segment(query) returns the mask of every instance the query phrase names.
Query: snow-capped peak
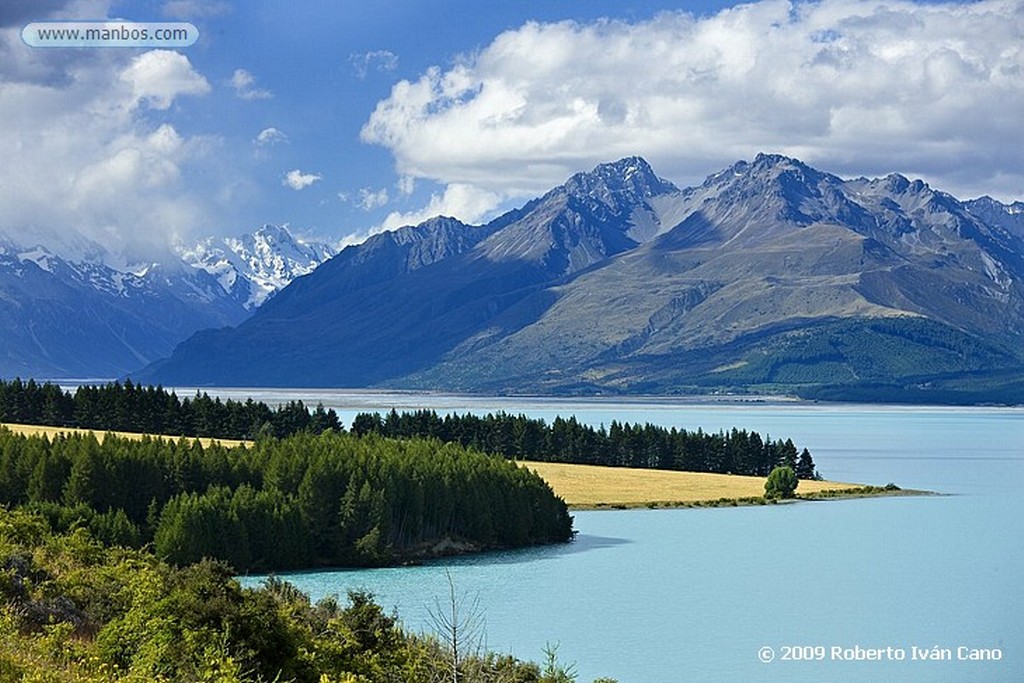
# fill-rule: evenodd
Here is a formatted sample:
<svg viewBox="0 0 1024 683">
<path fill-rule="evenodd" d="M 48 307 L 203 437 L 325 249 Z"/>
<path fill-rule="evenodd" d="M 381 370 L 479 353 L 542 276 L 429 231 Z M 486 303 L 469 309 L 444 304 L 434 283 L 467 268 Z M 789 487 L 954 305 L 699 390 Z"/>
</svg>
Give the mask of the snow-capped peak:
<svg viewBox="0 0 1024 683">
<path fill-rule="evenodd" d="M 183 261 L 214 276 L 224 291 L 244 299 L 244 306 L 249 309 L 256 308 L 297 277 L 307 274 L 338 252 L 331 244 L 299 240 L 283 226 L 265 225 L 255 231 L 238 237 L 208 238 L 189 248 L 179 246 L 178 254 Z"/>
</svg>

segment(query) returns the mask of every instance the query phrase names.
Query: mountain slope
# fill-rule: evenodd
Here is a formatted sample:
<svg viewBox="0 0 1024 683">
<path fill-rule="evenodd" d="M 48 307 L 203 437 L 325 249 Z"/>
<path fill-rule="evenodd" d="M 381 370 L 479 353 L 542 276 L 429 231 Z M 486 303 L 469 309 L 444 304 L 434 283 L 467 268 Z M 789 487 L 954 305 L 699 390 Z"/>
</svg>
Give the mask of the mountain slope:
<svg viewBox="0 0 1024 683">
<path fill-rule="evenodd" d="M 658 178 L 643 159 L 630 158 L 578 175 L 523 208 L 483 227 L 425 225 L 406 229 L 401 239 L 433 251 L 438 243 L 456 244 L 414 270 L 389 254 L 398 248 L 382 236 L 348 249 L 313 274 L 294 283 L 238 329 L 199 334 L 141 378 L 183 383 L 411 387 L 497 392 L 663 392 L 725 390 L 785 390 L 812 393 L 824 387 L 882 384 L 903 387 L 936 383 L 955 389 L 959 380 L 1020 372 L 1024 335 L 1024 249 L 1021 238 L 1002 225 L 989 222 L 952 197 L 895 174 L 881 179 L 844 180 L 784 156 L 762 155 L 714 174 L 698 187 L 681 190 Z"/>
<path fill-rule="evenodd" d="M 334 252 L 329 246 L 299 244 L 285 229 L 268 226 L 237 239 L 206 240 L 190 251 L 181 250 L 185 261 L 168 251 L 158 262 L 115 268 L 106 262 L 113 259 L 98 245 L 92 245 L 74 257 L 62 256 L 39 244 L 29 248 L 0 242 L 0 330 L 0 377 L 80 378 L 118 377 L 170 354 L 178 343 L 200 330 L 235 325 L 248 316 L 252 308 L 299 275 L 307 273 Z"/>
<path fill-rule="evenodd" d="M 207 273 L 171 263 L 168 267 L 152 264 L 136 272 L 116 270 L 100 262 L 69 262 L 39 246 L 26 251 L 8 245 L 0 247 L 0 329 L 5 330 L 0 343 L 0 376 L 53 378 L 114 377 L 146 364 L 170 352 L 178 340 L 200 329 L 238 323 L 247 313 L 239 304 L 224 297 L 217 281 Z"/>
<path fill-rule="evenodd" d="M 238 383 L 250 385 L 312 384 L 318 386 L 356 386 L 373 384 L 428 368 L 463 343 L 485 343 L 488 336 L 501 336 L 531 323 L 544 309 L 543 303 L 504 316 L 501 329 L 488 324 L 541 288 L 636 246 L 640 238 L 630 235 L 641 224 L 648 234 L 658 227 L 659 213 L 650 203 L 652 198 L 677 192 L 675 187 L 658 178 L 642 159 L 628 158 L 573 177 L 568 183 L 482 227 L 470 227 L 451 219 L 435 218 L 425 224 L 375 236 L 360 245 L 349 247 L 309 276 L 293 283 L 237 329 L 205 332 L 180 345 L 171 358 L 136 375 L 143 380 L 201 384 Z"/>
<path fill-rule="evenodd" d="M 689 215 L 671 231 L 578 277 L 537 294 L 554 300 L 535 323 L 486 347 L 453 353 L 441 364 L 402 383 L 427 387 L 442 381 L 463 389 L 569 391 L 611 390 L 660 392 L 815 386 L 822 384 L 928 380 L 920 376 L 1019 369 L 1024 316 L 1020 243 L 1004 232 L 979 223 L 950 197 L 896 176 L 876 181 L 845 181 L 781 157 L 761 156 L 751 164 L 742 163 L 683 193 Z"/>
</svg>

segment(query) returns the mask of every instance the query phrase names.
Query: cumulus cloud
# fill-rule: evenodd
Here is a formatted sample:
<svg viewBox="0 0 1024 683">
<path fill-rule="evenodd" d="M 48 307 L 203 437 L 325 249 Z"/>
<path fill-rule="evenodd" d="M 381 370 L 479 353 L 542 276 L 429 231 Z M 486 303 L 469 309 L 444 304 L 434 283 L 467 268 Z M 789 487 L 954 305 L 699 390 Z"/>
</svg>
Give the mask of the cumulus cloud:
<svg viewBox="0 0 1024 683">
<path fill-rule="evenodd" d="M 255 87 L 256 79 L 251 73 L 244 69 L 236 69 L 233 73 L 230 83 L 239 98 L 246 100 L 250 100 L 267 99 L 273 97 L 273 93 L 268 90 Z"/>
<path fill-rule="evenodd" d="M 191 63 L 185 55 L 174 51 L 164 50 L 152 50 L 135 57 L 126 69 L 121 72 L 120 79 L 131 86 L 136 102 L 145 102 L 154 109 L 167 110 L 175 98 L 184 95 L 201 95 L 210 92 L 210 85 L 203 76 L 193 70 Z"/>
<path fill-rule="evenodd" d="M 398 56 L 394 53 L 388 50 L 377 50 L 364 53 L 351 55 L 349 61 L 356 75 L 360 79 L 365 79 L 371 69 L 380 72 L 385 72 L 394 71 L 398 65 Z"/>
<path fill-rule="evenodd" d="M 294 190 L 299 191 L 308 187 L 318 181 L 322 180 L 322 175 L 313 173 L 304 173 L 298 169 L 294 169 L 285 174 L 282 184 Z"/>
<path fill-rule="evenodd" d="M 254 139 L 254 143 L 260 146 L 265 146 L 288 142 L 287 135 L 275 127 L 269 127 L 260 131 Z"/>
<path fill-rule="evenodd" d="M 469 224 L 480 223 L 491 217 L 492 210 L 503 199 L 500 195 L 465 184 L 453 184 L 446 187 L 443 192 L 432 194 L 426 206 L 421 209 L 407 212 L 395 211 L 389 213 L 381 223 L 365 231 L 347 235 L 338 244 L 339 249 L 352 245 L 361 243 L 373 235 L 398 229 L 405 226 L 416 225 L 436 216 L 444 216 L 455 217 Z M 339 193 L 339 197 L 343 202 L 346 198 Z"/>
<path fill-rule="evenodd" d="M 374 232 L 393 230 L 406 225 L 415 225 L 435 216 L 452 216 L 471 224 L 480 222 L 498 205 L 502 198 L 500 194 L 481 189 L 473 185 L 458 183 L 454 183 L 447 186 L 442 194 L 434 193 L 426 206 L 419 210 L 405 213 L 396 211 L 389 214 L 382 223 Z"/>
<path fill-rule="evenodd" d="M 665 12 L 643 22 L 530 23 L 497 36 L 490 44 L 446 69 L 433 67 L 414 80 L 400 80 L 377 106 L 360 133 L 362 140 L 391 150 L 399 175 L 526 197 L 564 180 L 571 172 L 629 154 L 645 154 L 663 176 L 688 182 L 761 150 L 788 153 L 838 173 L 871 175 L 895 170 L 924 177 L 938 187 L 967 196 L 987 192 L 1019 195 L 1024 183 L 1016 142 L 1024 137 L 1024 7 L 1019 0 L 984 0 L 970 3 L 922 4 L 900 0 L 824 0 L 812 3 L 765 0 L 698 17 L 685 12 Z"/>
<path fill-rule="evenodd" d="M 144 52 L 111 50 L 79 51 L 32 50 L 20 44 L 17 28 L 0 30 L 0 46 L 16 59 L 0 61 L 0 119 L 5 123 L 0 129 L 0 202 L 0 234 L 17 243 L 44 243 L 59 251 L 66 247 L 79 256 L 81 244 L 97 243 L 119 256 L 147 252 L 166 244 L 170 236 L 187 234 L 208 215 L 209 204 L 188 186 L 186 169 L 205 162 L 215 141 L 207 137 L 182 135 L 170 122 L 150 120 L 186 96 L 202 96 L 210 90 L 209 84 L 181 53 L 158 50 Z M 75 52 L 76 59 L 68 59 L 66 52 Z"/>
<path fill-rule="evenodd" d="M 374 191 L 368 188 L 363 188 L 359 190 L 359 200 L 357 203 L 359 207 L 367 211 L 386 205 L 389 199 L 389 196 L 386 188 L 382 188 L 378 191 Z"/>
</svg>

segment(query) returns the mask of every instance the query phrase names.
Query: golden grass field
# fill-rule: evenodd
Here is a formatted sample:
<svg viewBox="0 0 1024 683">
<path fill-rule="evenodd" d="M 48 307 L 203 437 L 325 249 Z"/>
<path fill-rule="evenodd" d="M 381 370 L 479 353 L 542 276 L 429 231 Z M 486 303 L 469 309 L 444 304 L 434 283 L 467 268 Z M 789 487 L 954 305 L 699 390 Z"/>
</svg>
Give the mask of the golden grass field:
<svg viewBox="0 0 1024 683">
<path fill-rule="evenodd" d="M 52 438 L 58 434 L 87 433 L 92 431 L 101 442 L 106 432 L 66 427 L 56 427 L 16 424 L 10 423 L 0 423 L 0 425 L 18 434 L 31 435 L 43 435 Z M 227 447 L 237 446 L 247 442 L 238 440 L 224 439 L 198 438 L 205 448 L 213 441 Z M 111 432 L 119 436 L 132 439 L 141 439 L 144 435 L 139 433 L 121 432 Z M 158 438 L 176 439 L 180 437 L 168 436 L 159 436 Z"/>
<path fill-rule="evenodd" d="M 521 465 L 537 472 L 569 506 L 579 508 L 611 506 L 683 505 L 692 503 L 763 496 L 765 479 L 760 477 L 579 465 L 525 461 L 520 461 Z M 796 494 L 806 494 L 829 490 L 852 489 L 861 485 L 838 482 L 801 480 Z"/>
</svg>

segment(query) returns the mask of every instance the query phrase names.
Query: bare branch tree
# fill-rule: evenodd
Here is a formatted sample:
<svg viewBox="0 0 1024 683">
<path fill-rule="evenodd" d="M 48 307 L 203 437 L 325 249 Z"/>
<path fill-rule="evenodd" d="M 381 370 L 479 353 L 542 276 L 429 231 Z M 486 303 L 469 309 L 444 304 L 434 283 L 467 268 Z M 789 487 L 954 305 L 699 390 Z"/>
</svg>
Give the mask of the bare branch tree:
<svg viewBox="0 0 1024 683">
<path fill-rule="evenodd" d="M 446 674 L 443 679 L 451 683 L 467 683 L 463 671 L 466 659 L 480 656 L 484 634 L 484 620 L 479 595 L 475 596 L 467 607 L 462 596 L 458 595 L 450 570 L 446 567 L 445 574 L 448 585 L 448 599 L 443 603 L 436 596 L 434 608 L 428 610 L 431 623 L 446 654 Z"/>
</svg>

